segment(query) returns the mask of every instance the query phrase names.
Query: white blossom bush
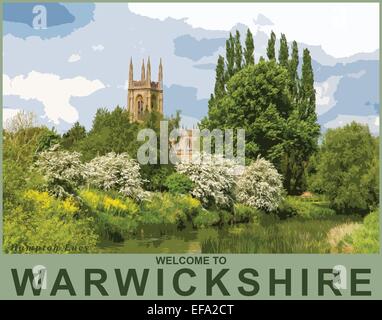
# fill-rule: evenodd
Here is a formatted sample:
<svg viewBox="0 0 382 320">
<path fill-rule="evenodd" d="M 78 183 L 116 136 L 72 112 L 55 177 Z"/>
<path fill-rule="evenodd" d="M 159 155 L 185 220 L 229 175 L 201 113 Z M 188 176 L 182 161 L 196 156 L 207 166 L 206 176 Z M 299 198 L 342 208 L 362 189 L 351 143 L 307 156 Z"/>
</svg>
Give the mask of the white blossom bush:
<svg viewBox="0 0 382 320">
<path fill-rule="evenodd" d="M 35 166 L 42 175 L 45 181 L 50 194 L 63 198 L 74 193 L 74 189 L 83 183 L 86 179 L 85 166 L 80 160 L 81 154 L 77 152 L 71 152 L 62 150 L 58 150 L 59 145 L 54 145 L 53 147 L 38 154 L 38 157 Z"/>
<path fill-rule="evenodd" d="M 140 168 L 139 164 L 134 160 L 129 157 L 127 153 L 116 154 L 112 152 L 102 156 L 96 157 L 86 164 L 86 169 L 87 181 L 89 184 L 102 190 L 116 190 L 124 195 L 139 201 L 145 198 L 146 194 L 142 187 L 143 181 L 139 172 Z"/>
<path fill-rule="evenodd" d="M 230 207 L 234 201 L 232 196 L 235 183 L 235 162 L 217 155 L 207 156 L 205 154 L 201 154 L 199 161 L 183 162 L 177 164 L 176 167 L 177 172 L 186 175 L 193 182 L 194 186 L 191 192 L 193 196 L 201 201 L 204 206 L 215 205 L 219 207 Z"/>
<path fill-rule="evenodd" d="M 246 168 L 242 176 L 237 180 L 236 197 L 238 201 L 248 206 L 267 211 L 272 211 L 277 209 L 282 199 L 283 192 L 282 177 L 277 171 L 273 164 L 262 158 L 258 157 L 256 161 L 255 161 Z"/>
</svg>

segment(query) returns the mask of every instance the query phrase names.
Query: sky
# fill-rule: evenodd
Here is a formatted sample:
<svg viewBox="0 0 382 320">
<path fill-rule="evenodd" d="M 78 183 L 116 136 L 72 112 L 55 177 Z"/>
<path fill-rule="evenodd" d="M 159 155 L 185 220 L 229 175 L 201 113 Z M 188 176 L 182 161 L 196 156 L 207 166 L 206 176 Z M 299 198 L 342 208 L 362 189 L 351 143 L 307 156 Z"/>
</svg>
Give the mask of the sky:
<svg viewBox="0 0 382 320">
<path fill-rule="evenodd" d="M 154 18 L 163 19 L 170 17 L 178 19 L 185 18 L 194 27 L 199 27 L 214 30 L 230 30 L 238 21 L 254 28 L 258 11 L 270 21 L 264 21 L 264 29 L 272 29 L 278 34 L 282 32 L 288 35 L 288 38 L 313 45 L 321 45 L 326 52 L 337 58 L 350 56 L 361 51 L 370 52 L 379 48 L 379 3 L 331 3 L 328 7 L 328 3 L 220 3 L 217 7 L 216 3 L 163 3 L 159 4 L 149 3 L 132 3 L 128 5 L 133 12 Z"/>
<path fill-rule="evenodd" d="M 3 8 L 3 122 L 15 115 L 19 109 L 34 112 L 42 124 L 53 126 L 61 133 L 67 131 L 76 120 L 90 130 L 95 112 L 99 108 L 113 109 L 118 105 L 126 108 L 129 61 L 133 59 L 135 79 L 139 76 L 142 60 L 151 57 L 152 79 L 156 80 L 160 57 L 164 63 L 164 112 L 168 116 L 181 109 L 182 120 L 189 127 L 194 125 L 207 114 L 209 98 L 214 86 L 215 76 L 215 65 L 219 55 L 225 55 L 225 43 L 230 31 L 240 30 L 243 39 L 248 27 L 252 29 L 255 45 L 255 59 L 265 56 L 268 38 L 272 29 L 280 39 L 280 33 L 285 33 L 288 41 L 297 40 L 301 55 L 304 48 L 308 48 L 312 56 L 315 81 L 318 120 L 323 130 L 345 124 L 355 120 L 369 125 L 374 134 L 379 132 L 379 6 L 374 3 L 351 4 L 297 3 L 141 3 L 6 3 Z M 47 12 L 47 29 L 33 28 L 35 6 L 44 6 Z"/>
</svg>

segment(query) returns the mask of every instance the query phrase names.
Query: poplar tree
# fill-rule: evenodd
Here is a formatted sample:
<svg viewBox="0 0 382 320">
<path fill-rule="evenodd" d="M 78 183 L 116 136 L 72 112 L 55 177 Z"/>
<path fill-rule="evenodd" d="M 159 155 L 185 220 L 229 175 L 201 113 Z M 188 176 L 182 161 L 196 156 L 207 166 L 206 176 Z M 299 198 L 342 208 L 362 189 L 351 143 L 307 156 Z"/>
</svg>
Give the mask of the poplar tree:
<svg viewBox="0 0 382 320">
<path fill-rule="evenodd" d="M 312 65 L 310 53 L 308 49 L 304 49 L 303 54 L 302 72 L 301 81 L 301 115 L 302 119 L 307 119 L 312 116 L 316 118 L 315 107 L 316 100 L 315 99 L 314 78 Z"/>
<path fill-rule="evenodd" d="M 226 42 L 226 46 L 227 74 L 226 78 L 228 82 L 228 79 L 233 76 L 235 67 L 235 41 L 231 33 L 230 32 L 229 40 L 228 38 Z"/>
<path fill-rule="evenodd" d="M 246 36 L 244 52 L 245 65 L 253 65 L 254 63 L 254 43 L 252 34 L 249 28 L 248 28 Z"/>
<path fill-rule="evenodd" d="M 298 49 L 297 42 L 293 41 L 292 45 L 292 49 L 291 58 L 289 62 L 290 84 L 290 89 L 292 96 L 295 100 L 297 99 L 299 82 L 298 69 L 299 62 Z"/>
<path fill-rule="evenodd" d="M 224 58 L 220 55 L 219 55 L 217 64 L 216 68 L 215 85 L 214 90 L 214 94 L 216 99 L 219 99 L 224 95 L 225 91 L 225 77 L 224 62 Z"/>
<path fill-rule="evenodd" d="M 234 53 L 235 51 L 235 72 L 241 70 L 242 66 L 243 53 L 242 52 L 242 47 L 240 39 L 240 34 L 238 30 L 236 30 L 235 40 L 234 42 L 235 48 Z"/>
<path fill-rule="evenodd" d="M 267 51 L 267 55 L 269 60 L 275 60 L 276 56 L 275 55 L 275 48 L 276 36 L 274 32 L 272 30 L 270 39 L 268 41 Z"/>
<path fill-rule="evenodd" d="M 280 44 L 279 55 L 278 60 L 279 58 L 279 64 L 284 67 L 287 68 L 288 68 L 288 60 L 289 56 L 287 39 L 286 38 L 285 34 L 281 34 Z"/>
</svg>

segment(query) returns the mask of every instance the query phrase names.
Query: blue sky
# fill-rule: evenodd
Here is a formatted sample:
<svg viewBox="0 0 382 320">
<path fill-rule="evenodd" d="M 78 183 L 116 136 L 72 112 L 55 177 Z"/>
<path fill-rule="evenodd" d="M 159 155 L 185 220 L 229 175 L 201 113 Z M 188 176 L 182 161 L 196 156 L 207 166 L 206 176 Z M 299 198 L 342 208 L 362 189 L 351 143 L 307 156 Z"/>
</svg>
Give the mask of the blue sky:
<svg viewBox="0 0 382 320">
<path fill-rule="evenodd" d="M 3 117 L 5 121 L 19 110 L 29 110 L 35 112 L 40 122 L 55 127 L 61 132 L 67 130 L 75 121 L 79 121 L 89 128 L 96 109 L 102 107 L 112 109 L 117 105 L 126 106 L 128 66 L 129 60 L 133 57 L 135 77 L 139 74 L 142 59 L 151 58 L 153 81 L 157 78 L 159 59 L 164 61 L 165 113 L 169 115 L 180 109 L 186 125 L 193 125 L 206 114 L 208 98 L 213 89 L 215 63 L 219 54 L 224 54 L 224 40 L 231 30 L 239 29 L 243 34 L 249 26 L 254 34 L 256 59 L 265 54 L 266 41 L 271 30 L 285 33 L 289 41 L 295 40 L 299 42 L 300 52 L 305 47 L 310 49 L 314 62 L 317 96 L 317 110 L 322 129 L 338 126 L 354 120 L 368 124 L 375 134 L 379 129 L 379 75 L 379 51 L 378 6 L 374 4 L 268 4 L 192 4 L 99 4 L 20 3 L 4 5 L 4 24 Z M 33 20 L 36 16 L 33 10 L 38 4 L 46 7 L 47 29 L 33 29 Z"/>
</svg>

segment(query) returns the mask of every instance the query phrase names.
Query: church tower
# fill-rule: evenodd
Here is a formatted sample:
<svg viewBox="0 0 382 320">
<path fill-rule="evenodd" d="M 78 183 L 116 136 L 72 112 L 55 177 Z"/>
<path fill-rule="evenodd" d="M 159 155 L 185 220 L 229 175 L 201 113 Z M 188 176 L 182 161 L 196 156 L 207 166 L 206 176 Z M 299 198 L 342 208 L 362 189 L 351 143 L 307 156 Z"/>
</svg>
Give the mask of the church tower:
<svg viewBox="0 0 382 320">
<path fill-rule="evenodd" d="M 150 58 L 148 58 L 146 69 L 143 59 L 141 70 L 141 80 L 135 81 L 133 75 L 133 67 L 132 58 L 130 61 L 129 74 L 128 101 L 128 108 L 130 115 L 131 122 L 139 122 L 143 120 L 145 113 L 155 110 L 163 114 L 163 72 L 162 59 L 160 62 L 157 82 L 151 80 L 151 67 Z"/>
</svg>

